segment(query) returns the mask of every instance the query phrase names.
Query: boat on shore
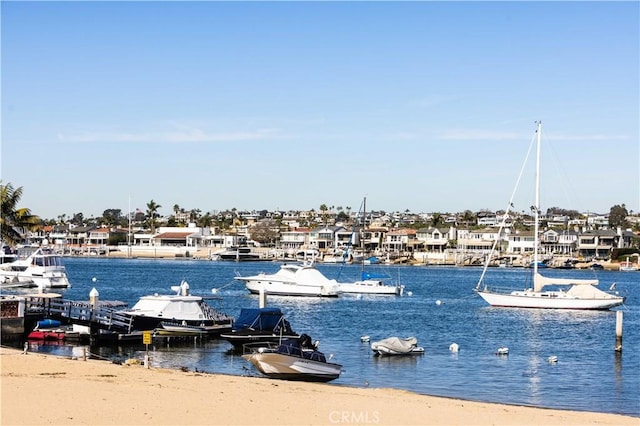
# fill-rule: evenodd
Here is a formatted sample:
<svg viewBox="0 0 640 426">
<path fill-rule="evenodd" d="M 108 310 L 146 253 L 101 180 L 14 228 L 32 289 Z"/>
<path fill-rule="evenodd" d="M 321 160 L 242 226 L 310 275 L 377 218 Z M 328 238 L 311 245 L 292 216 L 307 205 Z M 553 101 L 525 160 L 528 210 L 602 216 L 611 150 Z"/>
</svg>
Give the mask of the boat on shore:
<svg viewBox="0 0 640 426">
<path fill-rule="evenodd" d="M 329 279 L 320 272 L 314 265 L 314 260 L 312 259 L 302 264 L 288 263 L 282 264 L 277 272 L 272 274 L 261 273 L 257 275 L 249 276 L 237 276 L 233 279 L 243 281 L 247 289 L 253 294 L 259 294 L 262 292 L 267 295 L 294 296 L 329 297 L 338 297 L 340 293 L 340 288 L 338 282 L 333 279 Z"/>
<path fill-rule="evenodd" d="M 285 339 L 279 344 L 265 343 L 244 345 L 244 353 L 242 357 L 248 361 L 261 373 L 270 378 L 300 381 L 325 382 L 337 379 L 342 371 L 342 365 L 335 363 L 329 362 L 323 353 L 318 350 L 319 342 L 312 343 L 310 336 L 303 334 L 297 339 Z"/>
<path fill-rule="evenodd" d="M 533 281 L 533 286 L 524 290 L 504 291 L 489 288 L 485 281 L 486 274 L 489 262 L 486 262 L 475 290 L 490 306 L 525 308 L 567 309 L 604 310 L 623 304 L 625 299 L 616 292 L 606 292 L 596 287 L 600 282 L 596 279 L 554 278 L 543 276 L 539 271 L 539 251 L 540 181 L 540 159 L 542 126 L 538 121 L 536 131 L 536 146 L 535 203 L 532 208 L 534 212 L 534 258 L 532 263 Z M 502 232 L 509 211 L 512 205 L 510 200 L 498 233 Z M 497 238 L 492 249 L 492 254 L 498 240 Z M 490 254 L 487 259 L 491 258 Z"/>
</svg>

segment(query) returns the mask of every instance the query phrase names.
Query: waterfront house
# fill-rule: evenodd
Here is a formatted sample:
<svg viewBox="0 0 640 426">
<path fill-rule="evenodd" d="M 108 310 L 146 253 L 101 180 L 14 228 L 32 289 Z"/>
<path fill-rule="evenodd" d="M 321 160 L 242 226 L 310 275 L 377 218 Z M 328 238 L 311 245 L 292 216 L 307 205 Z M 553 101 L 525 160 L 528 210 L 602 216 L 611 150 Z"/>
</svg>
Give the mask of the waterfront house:
<svg viewBox="0 0 640 426">
<path fill-rule="evenodd" d="M 434 227 L 422 228 L 416 231 L 416 239 L 421 242 L 422 247 L 428 252 L 444 252 L 447 248 L 450 241 L 456 240 L 456 230 L 452 225 L 448 228 L 438 228 Z"/>
</svg>

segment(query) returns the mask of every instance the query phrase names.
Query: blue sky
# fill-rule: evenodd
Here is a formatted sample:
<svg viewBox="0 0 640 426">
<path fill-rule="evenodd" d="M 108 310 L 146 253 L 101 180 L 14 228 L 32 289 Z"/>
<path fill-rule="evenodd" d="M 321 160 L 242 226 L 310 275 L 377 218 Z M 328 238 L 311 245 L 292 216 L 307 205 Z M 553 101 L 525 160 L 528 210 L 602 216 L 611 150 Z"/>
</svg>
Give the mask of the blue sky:
<svg viewBox="0 0 640 426">
<path fill-rule="evenodd" d="M 145 209 L 150 199 L 161 205 L 160 214 L 170 214 L 174 205 L 203 212 L 226 209 L 318 209 L 321 204 L 357 209 L 366 195 L 368 210 L 439 212 L 506 208 L 538 119 L 543 121 L 542 209 L 555 207 L 605 213 L 616 203 L 640 211 L 639 2 L 2 2 L 2 181 L 24 189 L 21 206 L 46 219 L 77 213 L 100 216 L 105 209 Z M 529 211 L 532 191 L 528 183 L 514 208 Z"/>
</svg>

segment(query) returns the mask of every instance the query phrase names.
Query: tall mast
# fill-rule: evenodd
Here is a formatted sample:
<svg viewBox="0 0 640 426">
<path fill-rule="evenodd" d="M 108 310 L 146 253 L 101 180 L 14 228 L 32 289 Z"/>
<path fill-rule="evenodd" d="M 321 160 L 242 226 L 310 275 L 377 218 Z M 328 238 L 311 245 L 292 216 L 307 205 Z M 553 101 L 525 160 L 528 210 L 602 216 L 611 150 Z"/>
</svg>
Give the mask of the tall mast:
<svg viewBox="0 0 640 426">
<path fill-rule="evenodd" d="M 536 129 L 537 137 L 536 162 L 536 169 L 535 178 L 536 182 L 535 187 L 535 202 L 534 206 L 535 212 L 534 219 L 535 217 L 534 230 L 534 277 L 538 270 L 538 264 L 539 258 L 538 254 L 539 242 L 539 222 L 540 200 L 540 163 L 541 141 L 541 121 L 537 121 L 537 131 Z"/>
</svg>

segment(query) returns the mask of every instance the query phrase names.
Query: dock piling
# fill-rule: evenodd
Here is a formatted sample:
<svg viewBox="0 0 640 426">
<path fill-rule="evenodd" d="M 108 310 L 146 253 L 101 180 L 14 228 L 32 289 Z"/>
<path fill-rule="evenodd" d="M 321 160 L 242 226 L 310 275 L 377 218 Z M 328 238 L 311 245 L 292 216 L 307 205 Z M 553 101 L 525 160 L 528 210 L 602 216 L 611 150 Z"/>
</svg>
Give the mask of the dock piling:
<svg viewBox="0 0 640 426">
<path fill-rule="evenodd" d="M 616 352 L 622 352 L 622 348 L 623 326 L 623 311 L 616 311 L 615 343 L 615 348 L 614 348 Z"/>
<path fill-rule="evenodd" d="M 264 288 L 260 288 L 259 295 L 259 307 L 261 308 L 265 308 L 266 306 L 266 294 L 264 290 Z"/>
</svg>

